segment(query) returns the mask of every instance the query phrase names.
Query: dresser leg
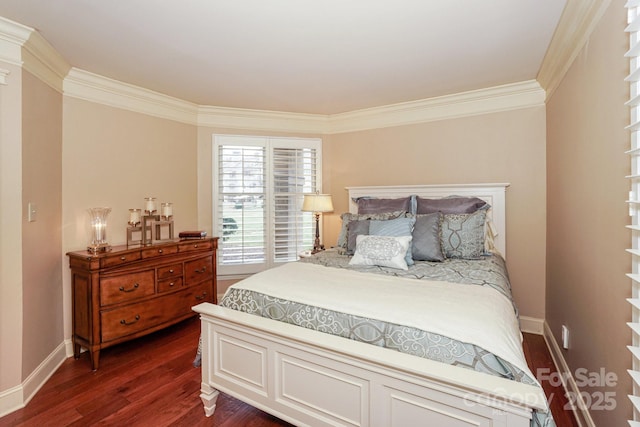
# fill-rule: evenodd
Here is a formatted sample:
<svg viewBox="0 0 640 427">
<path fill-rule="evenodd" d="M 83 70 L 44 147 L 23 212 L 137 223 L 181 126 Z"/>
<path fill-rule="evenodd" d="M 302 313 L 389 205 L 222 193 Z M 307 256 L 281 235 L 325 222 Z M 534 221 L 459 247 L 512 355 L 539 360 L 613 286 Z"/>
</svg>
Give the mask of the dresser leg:
<svg viewBox="0 0 640 427">
<path fill-rule="evenodd" d="M 81 351 L 81 347 L 80 344 L 76 343 L 74 339 L 73 346 L 73 353 L 74 359 L 78 359 L 80 356 Z"/>
<path fill-rule="evenodd" d="M 100 350 L 90 351 L 90 356 L 92 368 L 93 371 L 97 370 L 99 366 L 99 362 Z"/>
</svg>

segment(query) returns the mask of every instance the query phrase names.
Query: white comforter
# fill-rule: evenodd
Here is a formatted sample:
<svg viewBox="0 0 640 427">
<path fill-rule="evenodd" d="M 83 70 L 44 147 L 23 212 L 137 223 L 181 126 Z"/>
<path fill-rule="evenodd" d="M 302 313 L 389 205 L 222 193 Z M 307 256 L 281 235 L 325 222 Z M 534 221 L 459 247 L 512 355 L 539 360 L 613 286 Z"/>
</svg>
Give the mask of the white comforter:
<svg viewBox="0 0 640 427">
<path fill-rule="evenodd" d="M 522 338 L 512 303 L 503 295 L 489 287 L 410 279 L 338 269 L 305 263 L 291 263 L 266 271 L 237 283 L 232 287 L 261 293 L 270 296 L 358 316 L 375 319 L 428 331 L 483 348 L 517 367 L 535 380 L 527 365 L 522 349 Z"/>
</svg>

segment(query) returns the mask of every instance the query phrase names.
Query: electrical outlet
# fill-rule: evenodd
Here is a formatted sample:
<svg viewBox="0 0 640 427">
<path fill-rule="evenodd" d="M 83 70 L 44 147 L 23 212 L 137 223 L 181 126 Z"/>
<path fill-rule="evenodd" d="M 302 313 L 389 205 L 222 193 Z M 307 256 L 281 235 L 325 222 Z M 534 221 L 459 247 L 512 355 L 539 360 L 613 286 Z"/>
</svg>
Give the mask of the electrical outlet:
<svg viewBox="0 0 640 427">
<path fill-rule="evenodd" d="M 29 222 L 33 222 L 36 221 L 37 211 L 37 205 L 36 205 L 33 203 L 29 202 L 28 205 L 28 220 Z"/>
<path fill-rule="evenodd" d="M 569 349 L 569 330 L 567 326 L 566 325 L 562 325 L 562 345 L 564 349 Z"/>
</svg>

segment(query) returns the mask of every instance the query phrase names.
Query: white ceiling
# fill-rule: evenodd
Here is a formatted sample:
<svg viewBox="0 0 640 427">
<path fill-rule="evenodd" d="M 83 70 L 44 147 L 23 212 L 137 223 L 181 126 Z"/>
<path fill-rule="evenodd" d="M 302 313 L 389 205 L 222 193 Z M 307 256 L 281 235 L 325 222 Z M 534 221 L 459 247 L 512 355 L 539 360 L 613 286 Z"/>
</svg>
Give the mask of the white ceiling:
<svg viewBox="0 0 640 427">
<path fill-rule="evenodd" d="M 565 4 L 565 0 L 144 0 L 0 0 L 0 16 L 34 28 L 74 67 L 202 105 L 321 114 L 333 114 L 450 94 L 535 79 Z"/>
</svg>

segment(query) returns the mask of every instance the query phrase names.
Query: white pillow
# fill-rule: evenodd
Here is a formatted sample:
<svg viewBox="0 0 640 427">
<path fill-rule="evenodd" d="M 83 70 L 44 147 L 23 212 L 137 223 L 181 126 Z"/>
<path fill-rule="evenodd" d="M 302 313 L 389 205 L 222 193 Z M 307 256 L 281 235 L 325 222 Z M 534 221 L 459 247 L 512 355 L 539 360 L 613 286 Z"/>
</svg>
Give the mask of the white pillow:
<svg viewBox="0 0 640 427">
<path fill-rule="evenodd" d="M 367 235 L 358 235 L 357 237 L 355 253 L 349 263 L 351 265 L 359 265 L 387 267 L 407 270 L 408 268 L 405 258 L 408 249 L 411 243 L 412 236 L 389 236 Z"/>
</svg>

